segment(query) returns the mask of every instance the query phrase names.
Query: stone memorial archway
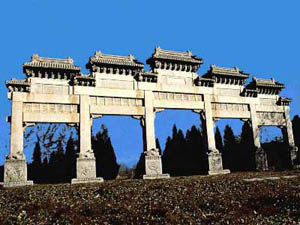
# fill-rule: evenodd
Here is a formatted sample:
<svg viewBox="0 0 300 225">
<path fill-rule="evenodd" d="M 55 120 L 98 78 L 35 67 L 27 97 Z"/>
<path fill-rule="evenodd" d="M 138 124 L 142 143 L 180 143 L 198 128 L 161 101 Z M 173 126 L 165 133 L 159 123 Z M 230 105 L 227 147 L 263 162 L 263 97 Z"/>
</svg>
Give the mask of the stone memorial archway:
<svg viewBox="0 0 300 225">
<path fill-rule="evenodd" d="M 23 64 L 23 70 L 26 75 L 26 80 L 12 80 L 5 82 L 8 89 L 8 97 L 12 102 L 12 113 L 8 120 L 11 124 L 10 152 L 5 161 L 4 176 L 4 187 L 12 186 L 29 185 L 34 182 L 27 180 L 27 167 L 23 150 L 23 131 L 26 126 L 39 122 L 62 123 L 72 124 L 78 126 L 80 143 L 80 153 L 77 159 L 77 176 L 71 183 L 94 182 L 102 182 L 103 178 L 97 178 L 94 154 L 91 148 L 91 126 L 92 118 L 108 115 L 127 115 L 140 120 L 143 133 L 145 165 L 145 172 L 144 179 L 166 178 L 170 175 L 162 173 L 161 156 L 156 148 L 154 126 L 155 114 L 165 109 L 189 109 L 198 113 L 206 128 L 209 154 L 209 174 L 220 174 L 229 173 L 229 170 L 223 170 L 222 161 L 222 156 L 216 148 L 214 133 L 214 120 L 220 118 L 236 118 L 249 121 L 253 130 L 253 137 L 256 148 L 256 161 L 258 170 L 267 170 L 267 163 L 265 153 L 260 144 L 259 135 L 259 127 L 263 125 L 270 125 L 279 126 L 283 129 L 286 140 L 289 145 L 292 162 L 295 161 L 297 151 L 294 142 L 289 111 L 290 99 L 278 96 L 284 85 L 277 82 L 273 79 L 265 80 L 254 78 L 247 86 L 243 86 L 250 76 L 236 68 L 224 68 L 213 65 L 207 73 L 201 76 L 196 73 L 203 60 L 193 55 L 190 51 L 184 52 L 167 51 L 157 47 L 147 62 L 151 67 L 151 71 L 144 71 L 144 64 L 135 59 L 131 54 L 127 57 L 104 54 L 98 51 L 89 60 L 86 66 L 91 74 L 85 75 L 80 72 L 80 67 L 75 66 L 71 58 L 64 59 L 44 58 L 33 54 L 31 61 Z"/>
</svg>

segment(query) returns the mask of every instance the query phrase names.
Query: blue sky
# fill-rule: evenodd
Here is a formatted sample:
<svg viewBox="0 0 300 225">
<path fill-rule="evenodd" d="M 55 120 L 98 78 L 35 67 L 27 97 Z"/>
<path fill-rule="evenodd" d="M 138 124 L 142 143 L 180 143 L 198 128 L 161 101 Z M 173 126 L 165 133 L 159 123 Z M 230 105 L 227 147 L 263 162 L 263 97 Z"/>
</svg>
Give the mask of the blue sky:
<svg viewBox="0 0 300 225">
<path fill-rule="evenodd" d="M 132 54 L 143 63 L 152 53 L 157 44 L 163 48 L 181 51 L 190 50 L 195 54 L 204 59 L 204 64 L 198 72 L 200 75 L 205 73 L 211 64 L 228 67 L 236 66 L 253 76 L 264 78 L 273 77 L 287 86 L 282 95 L 293 98 L 291 109 L 291 116 L 300 113 L 300 82 L 299 75 L 300 33 L 299 28 L 300 16 L 299 11 L 300 1 L 255 1 L 213 0 L 209 1 L 189 0 L 185 1 L 173 0 L 162 0 L 143 1 L 133 0 L 88 1 L 26 0 L 11 0 L 0 2 L 0 27 L 1 31 L 0 40 L 0 100 L 1 104 L 0 117 L 0 165 L 4 160 L 4 156 L 8 153 L 9 133 L 9 125 L 5 121 L 5 117 L 10 115 L 10 103 L 7 99 L 4 81 L 13 78 L 24 79 L 22 72 L 22 66 L 23 62 L 29 61 L 32 54 L 37 53 L 42 56 L 55 57 L 72 57 L 77 65 L 82 66 L 82 71 L 86 73 L 85 65 L 89 57 L 97 50 L 107 53 L 125 55 Z M 142 150 L 141 130 L 138 121 L 128 117 L 104 117 L 95 121 L 94 127 L 99 129 L 101 121 L 107 125 L 114 145 L 119 162 L 131 162 L 137 160 Z M 167 135 L 171 134 L 172 124 L 177 123 L 179 128 L 186 129 L 193 124 L 199 123 L 198 115 L 190 112 L 165 111 L 159 114 L 156 121 L 156 133 L 163 146 Z M 232 124 L 237 134 L 241 126 L 241 122 L 235 122 Z M 222 128 L 227 121 L 220 121 L 216 124 Z M 30 158 L 30 150 L 26 150 L 26 155 Z M 271 133 L 276 135 L 277 130 Z"/>
</svg>

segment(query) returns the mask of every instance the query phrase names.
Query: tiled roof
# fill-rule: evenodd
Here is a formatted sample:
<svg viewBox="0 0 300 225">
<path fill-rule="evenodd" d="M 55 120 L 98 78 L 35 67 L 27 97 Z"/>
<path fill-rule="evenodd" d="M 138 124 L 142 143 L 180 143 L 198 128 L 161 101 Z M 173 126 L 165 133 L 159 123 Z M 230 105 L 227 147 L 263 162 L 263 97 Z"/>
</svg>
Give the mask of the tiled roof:
<svg viewBox="0 0 300 225">
<path fill-rule="evenodd" d="M 232 68 L 218 67 L 215 65 L 211 65 L 210 68 L 209 74 L 210 73 L 217 75 L 223 75 L 236 76 L 246 78 L 250 77 L 249 76 L 249 74 L 244 73 L 241 71 L 236 67 Z"/>
<path fill-rule="evenodd" d="M 156 46 L 155 51 L 152 55 L 152 57 L 147 60 L 147 63 L 150 63 L 151 60 L 156 59 L 161 59 L 177 61 L 189 62 L 193 63 L 202 64 L 203 62 L 203 60 L 193 55 L 191 51 L 181 52 L 166 50 L 159 48 L 161 47 L 157 47 Z"/>
<path fill-rule="evenodd" d="M 257 85 L 255 86 L 271 87 L 282 88 L 286 87 L 284 85 L 280 83 L 275 81 L 275 79 L 271 78 L 270 80 L 255 78 L 257 77 L 253 77 L 253 81 L 251 82 L 253 82 Z"/>
<path fill-rule="evenodd" d="M 23 85 L 28 86 L 31 84 L 29 83 L 25 80 L 19 80 L 13 79 L 11 80 L 5 82 L 5 83 L 7 87 L 10 85 Z"/>
<path fill-rule="evenodd" d="M 108 55 L 104 54 L 99 51 L 96 51 L 94 56 L 90 57 L 90 59 L 88 64 L 108 64 L 125 66 L 138 67 L 143 68 L 144 66 L 144 64 L 135 59 L 133 55 L 126 56 Z"/>
<path fill-rule="evenodd" d="M 23 64 L 23 67 L 37 67 L 58 69 L 75 70 L 80 70 L 80 67 L 75 66 L 73 62 L 73 59 L 69 57 L 70 58 L 64 59 L 52 58 L 40 57 L 39 55 L 35 54 L 33 54 L 31 58 L 31 61 Z"/>
</svg>

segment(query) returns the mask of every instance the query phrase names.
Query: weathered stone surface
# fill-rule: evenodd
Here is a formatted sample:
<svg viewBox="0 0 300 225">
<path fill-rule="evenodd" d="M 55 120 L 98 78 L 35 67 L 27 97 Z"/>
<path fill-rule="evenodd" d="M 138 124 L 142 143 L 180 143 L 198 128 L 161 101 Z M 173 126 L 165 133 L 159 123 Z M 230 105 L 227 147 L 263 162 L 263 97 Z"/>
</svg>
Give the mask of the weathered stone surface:
<svg viewBox="0 0 300 225">
<path fill-rule="evenodd" d="M 96 178 L 96 163 L 95 158 L 77 158 L 76 171 L 76 178 L 74 179 L 72 179 L 72 184 L 80 183 L 97 182 L 102 182 L 103 180 L 103 178 Z"/>
<path fill-rule="evenodd" d="M 226 169 L 225 170 L 223 169 L 222 158 L 221 153 L 220 153 L 216 151 L 213 151 L 209 153 L 208 157 L 209 167 L 209 172 L 208 170 L 209 175 L 226 174 L 230 173 L 230 170 Z"/>
<path fill-rule="evenodd" d="M 264 171 L 268 170 L 267 157 L 267 156 L 263 148 L 262 149 L 261 147 L 257 149 L 255 155 L 256 165 L 256 169 L 259 171 Z"/>
<path fill-rule="evenodd" d="M 143 179 L 153 179 L 164 178 L 168 178 L 170 177 L 169 174 L 162 174 L 162 164 L 161 157 L 158 153 L 158 151 L 153 151 L 155 150 L 147 152 L 146 151 L 145 160 L 145 174 L 143 177 Z"/>
<path fill-rule="evenodd" d="M 25 160 L 11 159 L 6 159 L 4 169 L 4 187 L 24 186 L 25 185 L 33 185 L 33 181 L 27 181 L 27 165 Z"/>
<path fill-rule="evenodd" d="M 44 58 L 34 54 L 30 63 L 24 63 L 23 70 L 27 78 L 21 81 L 13 80 L 6 83 L 8 88 L 8 98 L 12 100 L 12 112 L 9 121 L 11 125 L 10 150 L 8 159 L 14 160 L 25 160 L 23 149 L 23 133 L 28 123 L 65 123 L 74 124 L 79 127 L 80 151 L 77 163 L 77 177 L 72 183 L 95 181 L 102 181 L 96 178 L 96 174 L 94 154 L 91 147 L 91 125 L 93 116 L 112 115 L 125 115 L 140 119 L 143 133 L 143 152 L 145 152 L 145 179 L 168 177 L 162 173 L 161 157 L 156 149 L 155 134 L 155 119 L 156 113 L 165 109 L 189 109 L 200 114 L 205 127 L 207 148 L 210 153 L 208 157 L 209 163 L 209 174 L 220 174 L 229 173 L 229 170 L 223 170 L 222 157 L 216 149 L 214 129 L 214 120 L 222 118 L 238 118 L 251 123 L 253 134 L 254 144 L 257 149 L 256 160 L 258 170 L 267 170 L 266 156 L 261 147 L 259 136 L 260 126 L 280 126 L 283 131 L 285 141 L 291 148 L 291 163 L 296 164 L 297 149 L 295 145 L 289 113 L 290 100 L 277 95 L 285 87 L 273 79 L 269 80 L 254 79 L 247 87 L 243 87 L 249 75 L 236 68 L 230 69 L 212 65 L 210 71 L 200 77 L 196 72 L 203 61 L 190 52 L 178 52 L 166 50 L 157 47 L 151 58 L 146 61 L 150 65 L 151 71 L 144 71 L 144 64 L 135 59 L 132 55 L 127 57 L 103 54 L 98 51 L 91 57 L 87 66 L 91 74 L 83 75 L 80 71 L 80 67 L 76 66 L 71 58 L 63 59 Z M 26 165 L 20 163 L 14 167 L 7 159 L 6 165 L 8 173 L 5 179 L 10 185 L 14 182 L 6 179 L 15 179 L 13 174 L 22 173 Z M 27 175 L 20 178 L 15 178 L 26 184 L 27 180 Z"/>
</svg>

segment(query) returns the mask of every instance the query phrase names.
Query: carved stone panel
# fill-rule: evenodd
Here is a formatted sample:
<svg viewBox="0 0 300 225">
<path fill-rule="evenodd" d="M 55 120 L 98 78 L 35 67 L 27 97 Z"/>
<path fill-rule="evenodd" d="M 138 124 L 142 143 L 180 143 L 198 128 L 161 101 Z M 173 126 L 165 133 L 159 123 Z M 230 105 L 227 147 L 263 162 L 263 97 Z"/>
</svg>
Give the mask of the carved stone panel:
<svg viewBox="0 0 300 225">
<path fill-rule="evenodd" d="M 247 104 L 242 104 L 226 103 L 213 103 L 211 104 L 212 106 L 212 110 L 219 111 L 221 110 L 226 111 L 237 111 L 244 112 L 249 111 L 249 105 Z"/>
<path fill-rule="evenodd" d="M 161 158 L 158 154 L 157 156 L 145 156 L 145 165 L 146 175 L 155 175 L 162 174 L 162 169 Z"/>
<path fill-rule="evenodd" d="M 78 107 L 78 105 L 72 104 L 60 104 L 42 103 L 24 103 L 24 107 L 23 111 L 27 113 L 32 113 L 30 112 L 37 113 L 77 113 L 79 112 Z"/>
<path fill-rule="evenodd" d="M 90 96 L 91 104 L 95 105 L 99 105 L 118 106 L 143 106 L 144 104 L 143 99 L 132 98 L 128 98 L 110 97 L 104 97 Z"/>
<path fill-rule="evenodd" d="M 265 125 L 266 126 L 272 126 L 285 125 L 286 123 L 285 116 L 284 118 L 284 113 L 276 112 L 257 112 L 258 124 L 261 126 Z"/>
<path fill-rule="evenodd" d="M 65 85 L 61 85 L 43 84 L 35 84 L 33 88 L 33 92 L 43 94 L 51 94 L 68 95 L 69 93 L 69 87 Z"/>
<path fill-rule="evenodd" d="M 203 96 L 199 94 L 192 94 L 180 93 L 162 92 L 153 92 L 155 101 L 156 100 L 165 100 L 182 101 L 203 101 Z"/>
</svg>

